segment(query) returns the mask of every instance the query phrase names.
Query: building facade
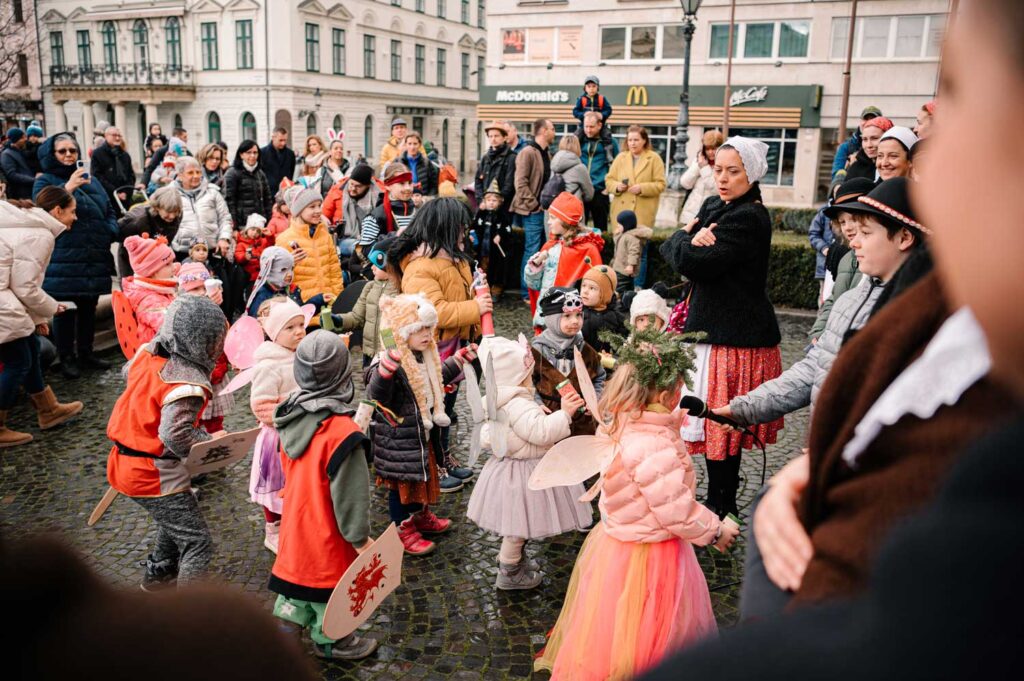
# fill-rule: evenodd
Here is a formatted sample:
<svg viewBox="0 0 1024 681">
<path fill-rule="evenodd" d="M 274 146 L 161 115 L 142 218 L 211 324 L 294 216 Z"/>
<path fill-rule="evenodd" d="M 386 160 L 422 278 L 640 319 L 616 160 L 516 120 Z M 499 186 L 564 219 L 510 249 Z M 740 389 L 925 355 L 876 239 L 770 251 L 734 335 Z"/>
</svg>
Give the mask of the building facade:
<svg viewBox="0 0 1024 681">
<path fill-rule="evenodd" d="M 0 5 L 0 74 L 0 130 L 5 131 L 12 127 L 26 128 L 32 120 L 42 123 L 44 116 L 42 102 L 42 82 L 36 34 L 36 17 L 31 0 L 4 0 Z"/>
<path fill-rule="evenodd" d="M 614 110 L 611 120 L 613 135 L 622 140 L 629 124 L 646 125 L 667 166 L 671 161 L 683 72 L 684 45 L 681 7 L 678 0 L 490 0 L 488 20 L 488 69 L 480 100 L 479 116 L 521 121 L 520 128 L 539 116 L 553 119 L 561 131 L 576 129 L 571 110 L 587 76 L 596 74 Z M 767 204 L 809 207 L 824 201 L 837 139 L 851 2 L 826 0 L 736 0 L 729 133 L 762 138 L 769 146 L 770 171 L 761 184 Z M 855 126 L 863 106 L 876 105 L 897 124 L 913 126 L 918 109 L 934 97 L 937 86 L 940 52 L 948 8 L 948 0 L 861 0 L 858 6 L 847 126 Z M 692 44 L 688 164 L 692 161 L 704 130 L 722 127 L 728 51 L 730 0 L 705 0 L 699 9 Z"/>
<path fill-rule="evenodd" d="M 345 131 L 346 152 L 353 160 L 360 155 L 373 160 L 389 136 L 390 120 L 401 115 L 459 169 L 469 174 L 477 156 L 476 107 L 485 51 L 484 4 L 479 0 L 347 0 L 343 3 L 314 0 L 179 0 L 86 5 L 76 0 L 39 0 L 40 48 L 43 63 L 45 107 L 52 127 L 72 130 L 88 140 L 97 121 L 105 118 L 124 130 L 131 155 L 140 160 L 148 123 L 160 122 L 166 135 L 174 125 L 187 128 L 192 151 L 208 142 L 224 140 L 232 151 L 243 138 L 267 143 L 272 129 L 281 125 L 292 132 L 290 145 L 300 151 L 308 133 L 325 137 L 328 130 Z"/>
</svg>

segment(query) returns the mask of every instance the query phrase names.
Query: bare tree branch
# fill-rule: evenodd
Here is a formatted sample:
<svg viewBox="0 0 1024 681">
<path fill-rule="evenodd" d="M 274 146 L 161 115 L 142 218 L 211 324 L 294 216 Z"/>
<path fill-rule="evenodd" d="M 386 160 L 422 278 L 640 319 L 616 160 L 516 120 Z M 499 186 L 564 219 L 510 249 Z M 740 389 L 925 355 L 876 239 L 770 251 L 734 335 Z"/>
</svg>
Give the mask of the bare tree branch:
<svg viewBox="0 0 1024 681">
<path fill-rule="evenodd" d="M 17 97 L 11 90 L 22 87 L 20 75 L 19 55 L 24 55 L 30 66 L 37 51 L 37 42 L 34 38 L 35 30 L 35 20 L 32 2 L 23 2 L 22 22 L 15 21 L 14 1 L 0 2 L 0 94 L 4 98 Z"/>
</svg>

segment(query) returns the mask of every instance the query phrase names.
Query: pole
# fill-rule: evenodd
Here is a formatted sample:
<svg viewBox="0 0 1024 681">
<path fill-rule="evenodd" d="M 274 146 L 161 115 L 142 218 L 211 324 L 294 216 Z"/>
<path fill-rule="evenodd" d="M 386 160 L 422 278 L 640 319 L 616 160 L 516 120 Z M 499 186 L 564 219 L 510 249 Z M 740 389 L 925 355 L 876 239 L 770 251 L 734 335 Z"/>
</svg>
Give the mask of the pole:
<svg viewBox="0 0 1024 681">
<path fill-rule="evenodd" d="M 692 18 L 687 16 L 684 22 L 684 59 L 683 84 L 680 96 L 680 106 L 675 139 L 675 148 L 669 174 L 669 186 L 674 189 L 681 190 L 681 179 L 686 170 L 686 157 L 688 141 L 689 113 L 689 94 L 690 64 L 692 39 L 695 28 L 695 24 Z"/>
<path fill-rule="evenodd" d="M 842 143 L 847 137 L 847 122 L 849 102 L 849 93 L 850 89 L 852 57 L 854 45 L 855 31 L 858 0 L 852 0 L 851 16 L 848 33 L 848 41 L 845 64 L 843 75 L 843 89 L 842 93 L 839 126 L 839 132 L 837 142 Z"/>
<path fill-rule="evenodd" d="M 723 135 L 728 139 L 729 131 L 730 106 L 731 92 L 731 82 L 732 60 L 734 45 L 735 13 L 736 5 L 736 0 L 731 0 L 728 47 L 727 48 L 727 71 L 725 88 L 724 92 L 723 115 Z"/>
<path fill-rule="evenodd" d="M 959 0 L 950 0 L 950 3 L 946 25 L 945 35 L 949 35 L 955 21 L 958 10 Z M 934 97 L 938 97 L 941 81 L 941 75 L 944 64 L 945 48 L 946 41 L 944 39 L 936 76 L 934 91 Z"/>
</svg>

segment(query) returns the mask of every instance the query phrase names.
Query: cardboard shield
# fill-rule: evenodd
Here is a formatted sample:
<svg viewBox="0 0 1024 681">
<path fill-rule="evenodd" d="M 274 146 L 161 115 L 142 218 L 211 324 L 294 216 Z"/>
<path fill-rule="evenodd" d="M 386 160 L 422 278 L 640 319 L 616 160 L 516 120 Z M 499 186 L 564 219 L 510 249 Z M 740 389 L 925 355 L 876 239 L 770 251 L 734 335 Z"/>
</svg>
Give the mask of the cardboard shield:
<svg viewBox="0 0 1024 681">
<path fill-rule="evenodd" d="M 350 282 L 332 303 L 332 313 L 339 314 L 352 311 L 363 289 L 370 281 L 361 279 Z M 349 347 L 362 346 L 362 326 L 351 331 L 351 336 L 349 342 Z"/>
<path fill-rule="evenodd" d="M 120 291 L 113 291 L 111 301 L 118 341 L 123 353 L 128 360 L 132 359 L 142 344 L 138 335 L 138 323 L 132 306 L 126 295 Z"/>
<path fill-rule="evenodd" d="M 193 477 L 199 475 L 223 469 L 243 459 L 253 447 L 260 428 L 254 428 L 249 430 L 226 434 L 222 437 L 194 445 L 191 449 L 186 462 L 186 466 Z"/>
<path fill-rule="evenodd" d="M 352 633 L 372 615 L 384 599 L 401 584 L 401 570 L 404 551 L 396 526 L 393 522 L 369 548 L 358 556 L 339 581 L 330 598 L 324 614 L 323 629 L 325 635 L 333 639 L 340 639 Z"/>
</svg>

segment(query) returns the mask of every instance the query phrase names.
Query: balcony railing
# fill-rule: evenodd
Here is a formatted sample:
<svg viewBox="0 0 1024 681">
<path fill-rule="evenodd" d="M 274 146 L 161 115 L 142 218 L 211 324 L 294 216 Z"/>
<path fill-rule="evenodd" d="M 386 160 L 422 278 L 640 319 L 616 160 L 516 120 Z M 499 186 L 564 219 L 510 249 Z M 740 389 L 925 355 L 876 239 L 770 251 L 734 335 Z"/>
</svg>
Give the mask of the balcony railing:
<svg viewBox="0 0 1024 681">
<path fill-rule="evenodd" d="M 125 64 L 116 66 L 81 67 L 77 66 L 50 67 L 50 80 L 52 86 L 181 86 L 195 87 L 193 67 L 161 64 Z"/>
</svg>

